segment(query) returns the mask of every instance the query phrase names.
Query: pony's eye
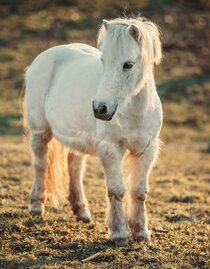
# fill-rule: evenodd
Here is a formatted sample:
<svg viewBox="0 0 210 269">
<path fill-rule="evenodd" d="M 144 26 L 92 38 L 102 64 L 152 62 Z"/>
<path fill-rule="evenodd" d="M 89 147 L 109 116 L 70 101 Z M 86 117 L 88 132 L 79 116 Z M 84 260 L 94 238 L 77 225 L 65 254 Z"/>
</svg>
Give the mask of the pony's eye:
<svg viewBox="0 0 210 269">
<path fill-rule="evenodd" d="M 130 61 L 126 61 L 128 62 L 125 62 L 123 66 L 123 70 L 131 69 L 133 67 L 134 63 L 135 62 Z"/>
</svg>

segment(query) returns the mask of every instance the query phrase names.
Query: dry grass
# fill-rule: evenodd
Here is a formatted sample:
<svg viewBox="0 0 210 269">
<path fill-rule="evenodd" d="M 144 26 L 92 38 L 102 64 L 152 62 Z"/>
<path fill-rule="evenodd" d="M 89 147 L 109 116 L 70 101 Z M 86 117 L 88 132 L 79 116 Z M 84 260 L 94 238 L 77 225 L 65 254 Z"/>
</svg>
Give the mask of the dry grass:
<svg viewBox="0 0 210 269">
<path fill-rule="evenodd" d="M 89 158 L 85 181 L 85 187 L 93 217 L 95 226 L 75 222 L 68 204 L 56 210 L 48 204 L 47 212 L 44 220 L 39 218 L 31 218 L 28 214 L 28 197 L 33 176 L 26 152 L 19 139 L 9 138 L 11 139 L 3 139 L 0 147 L 1 151 L 0 159 L 1 165 L 1 192 L 0 229 L 1 243 L 0 248 L 1 268 L 26 268 L 30 267 L 41 268 L 63 268 L 67 267 L 78 268 L 105 268 L 111 265 L 115 268 L 207 268 L 207 246 L 208 242 L 207 227 L 209 214 L 208 207 L 208 189 L 210 168 L 208 154 L 204 153 L 205 143 L 196 144 L 171 142 L 165 145 L 158 163 L 153 172 L 150 185 L 150 193 L 147 205 L 149 214 L 150 224 L 153 234 L 151 242 L 131 242 L 127 247 L 115 248 L 111 243 L 106 241 L 106 229 L 104 225 L 105 205 L 105 189 L 103 175 L 98 161 L 93 158 Z M 83 264 L 81 260 L 97 252 L 102 253 L 91 261 Z"/>
<path fill-rule="evenodd" d="M 166 49 L 164 63 L 158 71 L 158 81 L 164 107 L 164 115 L 165 121 L 162 133 L 164 144 L 159 160 L 153 171 L 150 182 L 150 192 L 147 203 L 149 216 L 149 226 L 153 232 L 151 242 L 135 242 L 131 240 L 127 247 L 117 248 L 110 242 L 106 240 L 107 229 L 104 223 L 106 203 L 105 194 L 105 184 L 101 167 L 96 158 L 89 158 L 85 179 L 85 187 L 95 225 L 76 223 L 68 204 L 56 209 L 48 202 L 45 219 L 30 217 L 28 213 L 28 200 L 33 178 L 33 174 L 28 153 L 22 142 L 22 133 L 20 107 L 23 70 L 41 50 L 59 43 L 64 43 L 68 40 L 86 42 L 94 45 L 95 27 L 90 26 L 99 15 L 92 15 L 90 25 L 83 24 L 86 20 L 85 14 L 74 7 L 70 8 L 49 6 L 47 10 L 39 10 L 35 12 L 25 10 L 21 13 L 13 14 L 5 6 L 0 39 L 0 58 L 1 62 L 0 71 L 0 184 L 0 268 L 147 268 L 178 268 L 209 268 L 208 260 L 209 256 L 208 245 L 210 162 L 210 155 L 208 151 L 210 128 L 209 123 L 210 82 L 206 74 L 208 67 L 204 60 L 206 41 L 200 34 L 201 32 L 208 36 L 207 27 L 208 10 L 197 10 L 189 12 L 189 16 L 185 20 L 181 13 L 181 5 L 173 8 L 162 5 L 161 9 L 162 15 L 157 19 L 157 11 L 150 14 L 156 22 L 161 24 L 165 35 L 164 44 Z M 81 261 L 97 252 L 101 253 L 87 263 Z M 168 40 L 172 37 L 176 32 L 176 39 L 171 45 Z M 188 47 L 190 37 L 195 47 Z M 184 24 L 187 31 L 181 31 Z M 172 16 L 174 23 L 170 24 Z M 78 24 L 80 29 L 76 28 Z"/>
</svg>

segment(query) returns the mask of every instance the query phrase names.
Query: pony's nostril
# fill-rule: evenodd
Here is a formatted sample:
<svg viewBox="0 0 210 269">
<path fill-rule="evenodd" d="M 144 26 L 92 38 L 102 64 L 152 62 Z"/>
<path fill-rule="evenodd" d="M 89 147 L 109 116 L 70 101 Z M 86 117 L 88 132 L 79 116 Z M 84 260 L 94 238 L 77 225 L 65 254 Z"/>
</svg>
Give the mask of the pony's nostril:
<svg viewBox="0 0 210 269">
<path fill-rule="evenodd" d="M 98 102 L 95 100 L 92 101 L 92 106 L 94 114 L 94 116 L 98 119 L 102 119 L 102 120 L 106 118 L 108 116 L 109 112 L 108 106 L 107 106 L 105 102 Z"/>
<path fill-rule="evenodd" d="M 102 104 L 104 105 L 99 105 L 98 109 L 98 113 L 101 115 L 103 115 L 107 114 L 107 109 L 106 105 Z"/>
</svg>

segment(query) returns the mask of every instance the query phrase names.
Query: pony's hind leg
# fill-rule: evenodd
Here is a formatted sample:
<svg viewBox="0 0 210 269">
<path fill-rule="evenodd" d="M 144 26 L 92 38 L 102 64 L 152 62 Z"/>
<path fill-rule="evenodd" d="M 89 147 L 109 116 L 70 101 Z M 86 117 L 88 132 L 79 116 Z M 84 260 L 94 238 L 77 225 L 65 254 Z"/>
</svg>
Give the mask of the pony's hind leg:
<svg viewBox="0 0 210 269">
<path fill-rule="evenodd" d="M 149 240 L 151 233 L 148 229 L 148 225 L 146 209 L 146 205 L 145 205 L 148 189 L 149 189 L 148 184 L 148 180 L 151 169 L 155 159 L 157 155 L 159 146 L 158 139 L 154 139 L 156 140 L 151 141 L 149 145 L 145 150 L 142 156 L 136 156 L 131 154 L 128 157 L 130 173 L 128 184 L 129 189 L 128 214 L 128 221 L 135 240 L 144 239 Z"/>
<path fill-rule="evenodd" d="M 88 204 L 84 193 L 83 187 L 83 183 L 84 165 L 85 157 L 81 155 L 77 155 L 71 152 L 69 152 L 68 157 L 68 165 L 70 180 L 70 185 L 69 200 L 72 207 L 73 212 L 77 219 L 77 221 L 89 222 L 91 221 L 90 212 L 88 208 Z"/>
<path fill-rule="evenodd" d="M 51 133 L 45 131 L 41 132 L 35 131 L 31 131 L 30 140 L 31 147 L 34 154 L 34 161 L 33 165 L 34 165 L 35 178 L 30 198 L 30 204 L 29 208 L 30 214 L 35 215 L 40 215 L 44 214 L 44 208 L 46 200 L 45 181 L 45 176 L 47 165 L 47 143 L 50 141 L 51 137 Z"/>
</svg>

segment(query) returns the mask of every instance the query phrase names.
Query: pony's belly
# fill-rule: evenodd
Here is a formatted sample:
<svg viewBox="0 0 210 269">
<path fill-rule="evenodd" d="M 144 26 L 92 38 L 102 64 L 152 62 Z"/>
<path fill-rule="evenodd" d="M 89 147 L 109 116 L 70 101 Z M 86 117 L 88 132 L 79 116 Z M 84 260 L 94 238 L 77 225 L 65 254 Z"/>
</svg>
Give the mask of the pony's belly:
<svg viewBox="0 0 210 269">
<path fill-rule="evenodd" d="M 96 151 L 97 143 L 95 140 L 95 120 L 93 116 L 93 112 L 86 106 L 88 105 L 83 105 L 83 109 L 80 109 L 79 106 L 72 106 L 67 104 L 66 100 L 62 99 L 60 103 L 56 105 L 56 99 L 50 97 L 47 103 L 46 102 L 45 114 L 49 125 L 52 131 L 54 137 L 58 139 L 62 143 L 71 148 L 84 153 L 92 154 Z M 74 101 L 77 103 L 77 100 Z"/>
</svg>

